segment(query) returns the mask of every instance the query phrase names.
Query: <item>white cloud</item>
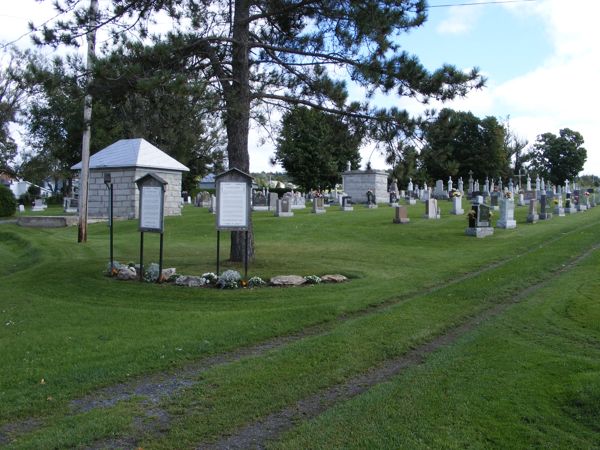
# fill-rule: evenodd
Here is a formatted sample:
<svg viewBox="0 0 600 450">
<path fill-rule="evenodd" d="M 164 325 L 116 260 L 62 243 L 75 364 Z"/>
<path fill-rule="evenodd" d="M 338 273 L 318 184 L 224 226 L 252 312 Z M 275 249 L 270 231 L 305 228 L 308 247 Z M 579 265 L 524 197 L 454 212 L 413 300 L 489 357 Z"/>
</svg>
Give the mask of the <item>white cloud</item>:
<svg viewBox="0 0 600 450">
<path fill-rule="evenodd" d="M 436 31 L 441 34 L 464 34 L 471 30 L 476 22 L 480 15 L 480 11 L 478 7 L 472 7 L 468 8 L 462 7 L 452 7 L 448 9 L 448 17 L 437 26 Z"/>
<path fill-rule="evenodd" d="M 600 102 L 600 91 L 596 88 L 600 75 L 600 48 L 596 44 L 600 39 L 600 31 L 595 22 L 600 10 L 600 3 L 583 1 L 567 2 L 559 0 L 548 0 L 543 2 L 537 2 L 526 8 L 511 6 L 511 10 L 521 19 L 529 13 L 542 19 L 546 26 L 546 32 L 554 48 L 552 55 L 538 68 L 500 84 L 495 84 L 493 74 L 489 74 L 488 87 L 481 91 L 470 94 L 467 99 L 458 100 L 446 106 L 462 110 L 469 110 L 478 116 L 491 115 L 501 118 L 510 115 L 511 128 L 519 135 L 533 143 L 537 135 L 547 132 L 557 134 L 561 128 L 569 128 L 582 133 L 589 156 L 583 172 L 600 174 L 600 130 L 595 119 Z"/>
</svg>

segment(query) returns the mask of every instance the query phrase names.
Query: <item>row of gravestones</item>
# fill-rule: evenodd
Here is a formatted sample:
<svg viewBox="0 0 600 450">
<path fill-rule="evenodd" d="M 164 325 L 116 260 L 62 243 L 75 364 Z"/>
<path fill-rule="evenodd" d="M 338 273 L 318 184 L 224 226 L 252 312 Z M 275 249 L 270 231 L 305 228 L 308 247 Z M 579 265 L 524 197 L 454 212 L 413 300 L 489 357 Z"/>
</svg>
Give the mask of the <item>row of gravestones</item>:
<svg viewBox="0 0 600 450">
<path fill-rule="evenodd" d="M 468 226 L 464 233 L 471 236 L 482 237 L 492 235 L 494 230 L 491 224 L 491 211 L 494 207 L 485 203 L 483 196 L 478 196 L 472 204 L 468 216 Z M 514 200 L 508 196 L 499 200 L 499 217 L 496 228 L 511 229 L 517 226 L 514 216 Z M 586 210 L 596 206 L 595 194 L 587 193 L 586 198 L 586 205 L 578 203 L 577 208 L 571 201 L 571 195 L 568 193 L 565 208 L 562 204 L 562 198 L 556 201 L 555 214 L 561 216 Z M 553 214 L 547 202 L 547 195 L 542 195 L 539 203 L 540 207 L 538 213 L 538 199 L 530 199 L 527 223 L 535 223 L 539 220 L 547 220 L 552 218 Z M 431 199 L 426 202 L 426 209 L 424 218 L 431 219 L 439 219 L 440 215 L 437 206 L 437 200 Z M 396 206 L 393 222 L 399 224 L 405 224 L 410 222 L 406 206 Z M 452 214 L 462 214 L 461 197 L 454 197 Z"/>
</svg>

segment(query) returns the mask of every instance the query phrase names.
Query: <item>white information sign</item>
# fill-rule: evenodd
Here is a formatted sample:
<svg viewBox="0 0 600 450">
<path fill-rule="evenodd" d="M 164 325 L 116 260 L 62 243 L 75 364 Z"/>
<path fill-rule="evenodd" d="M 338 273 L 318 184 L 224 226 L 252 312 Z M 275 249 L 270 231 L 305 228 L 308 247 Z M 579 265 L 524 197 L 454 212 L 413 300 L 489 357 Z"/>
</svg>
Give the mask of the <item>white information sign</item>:
<svg viewBox="0 0 600 450">
<path fill-rule="evenodd" d="M 248 228 L 248 184 L 245 182 L 221 182 L 219 185 L 217 213 L 217 224 L 218 228 L 234 228 L 241 229 Z"/>
<path fill-rule="evenodd" d="M 162 189 L 161 187 L 144 186 L 141 190 L 140 221 L 140 227 L 141 229 L 162 231 L 162 214 L 163 210 L 162 205 L 163 200 Z"/>
</svg>

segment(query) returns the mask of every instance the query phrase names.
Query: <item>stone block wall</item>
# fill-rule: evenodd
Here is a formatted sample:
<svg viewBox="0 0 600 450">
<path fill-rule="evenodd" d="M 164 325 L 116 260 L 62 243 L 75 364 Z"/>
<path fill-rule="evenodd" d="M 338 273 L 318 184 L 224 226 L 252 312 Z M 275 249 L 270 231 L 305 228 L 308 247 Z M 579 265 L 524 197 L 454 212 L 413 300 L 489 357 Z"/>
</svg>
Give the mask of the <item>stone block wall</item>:
<svg viewBox="0 0 600 450">
<path fill-rule="evenodd" d="M 165 195 L 164 214 L 166 216 L 170 216 L 181 215 L 181 180 L 182 176 L 181 172 L 167 171 L 153 171 L 146 169 L 137 168 L 136 171 L 135 180 L 151 172 L 155 174 L 167 182 Z M 139 211 L 139 193 L 136 185 L 135 212 L 135 217 L 138 217 Z"/>
<path fill-rule="evenodd" d="M 109 191 L 104 182 L 104 172 L 110 172 L 113 185 L 113 214 L 115 218 L 133 219 L 138 217 L 139 209 L 139 191 L 134 181 L 152 171 L 167 182 L 165 197 L 165 216 L 181 215 L 181 172 L 153 170 L 138 168 L 124 168 L 122 169 L 90 170 L 90 174 L 88 194 L 88 217 L 93 218 L 107 218 L 109 211 Z"/>
<path fill-rule="evenodd" d="M 385 203 L 389 202 L 389 198 L 387 181 L 388 177 L 387 173 L 382 171 L 363 171 L 357 170 L 355 171 L 347 171 L 342 174 L 344 192 L 351 196 L 354 203 L 366 203 L 367 199 L 366 192 L 370 189 L 375 193 L 376 199 L 376 203 Z"/>
</svg>

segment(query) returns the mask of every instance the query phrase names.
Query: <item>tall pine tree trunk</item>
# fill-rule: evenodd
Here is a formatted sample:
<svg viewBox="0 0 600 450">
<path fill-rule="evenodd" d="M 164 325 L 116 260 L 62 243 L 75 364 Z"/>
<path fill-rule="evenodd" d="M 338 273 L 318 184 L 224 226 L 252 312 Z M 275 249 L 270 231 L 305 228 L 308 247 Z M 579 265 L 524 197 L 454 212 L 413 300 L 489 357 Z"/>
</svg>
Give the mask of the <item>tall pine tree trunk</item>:
<svg viewBox="0 0 600 450">
<path fill-rule="evenodd" d="M 249 24 L 247 20 L 249 16 L 249 0 L 235 0 L 232 53 L 232 78 L 231 89 L 226 93 L 227 110 L 225 121 L 228 140 L 227 147 L 229 168 L 237 168 L 249 174 L 249 163 L 248 142 L 250 110 L 249 61 Z M 231 232 L 230 261 L 243 261 L 246 245 L 244 232 Z M 248 235 L 248 257 L 250 261 L 254 256 L 254 243 L 251 220 Z"/>
</svg>

